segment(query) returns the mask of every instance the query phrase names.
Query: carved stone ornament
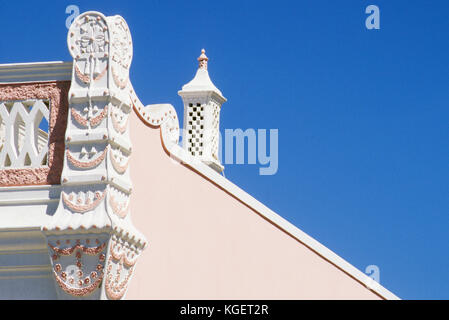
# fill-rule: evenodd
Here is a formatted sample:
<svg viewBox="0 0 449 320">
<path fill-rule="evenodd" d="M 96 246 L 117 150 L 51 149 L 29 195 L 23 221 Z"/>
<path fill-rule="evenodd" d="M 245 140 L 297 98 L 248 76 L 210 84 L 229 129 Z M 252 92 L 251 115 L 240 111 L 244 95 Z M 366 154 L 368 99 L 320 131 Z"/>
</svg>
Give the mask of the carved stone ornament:
<svg viewBox="0 0 449 320">
<path fill-rule="evenodd" d="M 50 249 L 51 258 L 53 265 L 53 274 L 57 285 L 65 295 L 76 297 L 89 297 L 101 286 L 104 276 L 104 269 L 106 257 L 107 239 L 103 236 L 101 237 L 89 235 L 82 238 L 74 239 L 68 238 L 64 241 L 59 240 L 59 236 L 55 239 L 51 238 L 48 239 L 48 245 Z"/>
<path fill-rule="evenodd" d="M 129 69 L 133 53 L 132 40 L 128 25 L 122 17 L 117 15 L 113 17 L 108 18 L 109 21 L 113 26 L 111 33 L 111 49 L 112 67 L 111 65 L 112 75 L 115 85 L 121 89 L 124 89 L 127 85 L 129 74 Z"/>
<path fill-rule="evenodd" d="M 132 186 L 129 174 L 129 159 L 131 152 L 128 118 L 132 110 L 131 97 L 129 93 L 129 70 L 132 58 L 132 43 L 129 28 L 121 16 L 106 17 L 97 12 L 86 12 L 77 17 L 69 29 L 68 38 L 69 50 L 74 60 L 71 85 L 69 93 L 68 121 L 65 136 L 66 145 L 64 164 L 61 176 L 62 190 L 56 212 L 42 228 L 47 240 L 58 298 L 95 299 L 123 299 L 139 256 L 147 244 L 146 238 L 132 225 L 129 202 Z"/>
<path fill-rule="evenodd" d="M 119 234 L 112 236 L 110 244 L 110 255 L 108 256 L 107 267 L 105 278 L 105 288 L 106 296 L 110 299 L 121 299 L 124 295 L 137 261 L 137 257 L 140 255 L 141 249 L 137 244 L 137 246 L 127 241 Z"/>
<path fill-rule="evenodd" d="M 102 14 L 94 12 L 86 12 L 76 18 L 69 30 L 68 41 L 69 50 L 74 60 L 74 68 L 77 78 L 84 83 L 89 83 L 93 80 L 98 81 L 105 75 L 107 68 L 107 60 L 109 52 L 109 31 L 106 19 Z"/>
</svg>

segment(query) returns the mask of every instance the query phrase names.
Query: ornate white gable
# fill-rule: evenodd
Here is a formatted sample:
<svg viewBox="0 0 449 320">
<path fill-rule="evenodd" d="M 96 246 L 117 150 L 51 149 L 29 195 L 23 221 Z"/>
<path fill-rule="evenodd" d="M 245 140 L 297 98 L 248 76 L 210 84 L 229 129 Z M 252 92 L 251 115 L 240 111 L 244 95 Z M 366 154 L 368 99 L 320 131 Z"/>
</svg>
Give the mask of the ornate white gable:
<svg viewBox="0 0 449 320">
<path fill-rule="evenodd" d="M 130 197 L 132 189 L 128 165 L 132 150 L 129 134 L 128 118 L 132 109 L 132 103 L 130 95 L 129 70 L 132 58 L 132 41 L 128 26 L 121 16 L 106 17 L 98 12 L 86 12 L 77 17 L 69 29 L 67 43 L 73 59 L 72 80 L 69 95 L 69 108 L 67 129 L 65 135 L 66 150 L 61 180 L 62 189 L 58 207 L 52 218 L 41 228 L 46 236 L 59 298 L 97 298 L 119 299 L 123 298 L 140 254 L 147 244 L 145 237 L 133 226 L 130 213 Z"/>
</svg>

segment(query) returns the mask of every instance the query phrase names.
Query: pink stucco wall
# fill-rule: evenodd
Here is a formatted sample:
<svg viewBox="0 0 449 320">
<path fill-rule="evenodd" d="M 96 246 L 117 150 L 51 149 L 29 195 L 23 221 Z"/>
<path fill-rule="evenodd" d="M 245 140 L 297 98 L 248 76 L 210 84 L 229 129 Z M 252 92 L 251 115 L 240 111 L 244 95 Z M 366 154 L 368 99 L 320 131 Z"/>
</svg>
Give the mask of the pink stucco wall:
<svg viewBox="0 0 449 320">
<path fill-rule="evenodd" d="M 237 200 L 195 172 L 171 160 L 162 147 L 159 129 L 148 128 L 133 112 L 130 126 L 133 149 L 130 167 L 133 186 L 131 209 L 133 224 L 148 238 L 149 246 L 140 257 L 127 294 L 127 299 L 380 299 L 363 285 L 269 222 Z"/>
</svg>

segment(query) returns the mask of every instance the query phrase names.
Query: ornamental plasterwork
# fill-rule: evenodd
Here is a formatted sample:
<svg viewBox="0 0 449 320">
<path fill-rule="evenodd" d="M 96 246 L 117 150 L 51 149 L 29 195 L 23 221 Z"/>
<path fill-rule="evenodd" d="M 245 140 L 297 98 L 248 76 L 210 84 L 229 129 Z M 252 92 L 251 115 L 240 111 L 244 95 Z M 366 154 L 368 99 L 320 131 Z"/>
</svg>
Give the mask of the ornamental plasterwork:
<svg viewBox="0 0 449 320">
<path fill-rule="evenodd" d="M 106 257 L 108 237 L 102 233 L 95 235 L 89 235 L 78 238 L 67 238 L 61 241 L 60 237 L 49 237 L 48 242 L 53 268 L 53 274 L 57 285 L 65 295 L 81 298 L 96 298 L 92 296 L 101 285 L 104 277 L 104 270 Z"/>
<path fill-rule="evenodd" d="M 147 245 L 146 239 L 132 224 L 129 204 L 132 187 L 129 174 L 129 159 L 131 152 L 128 118 L 132 109 L 129 78 L 129 69 L 132 57 L 132 43 L 128 27 L 121 16 L 105 17 L 99 12 L 87 12 L 77 17 L 69 29 L 68 38 L 69 50 L 74 60 L 69 98 L 68 124 L 65 136 L 66 150 L 61 179 L 62 189 L 58 207 L 50 222 L 41 227 L 47 239 L 58 297 L 63 298 L 122 299 L 125 294 L 139 255 Z"/>
<path fill-rule="evenodd" d="M 82 20 L 78 17 L 71 26 L 68 37 L 68 44 L 71 55 L 75 58 L 74 69 L 77 79 L 86 84 L 90 83 L 92 80 L 97 81 L 101 79 L 106 74 L 109 51 L 109 32 L 105 17 L 91 12 L 82 15 Z"/>
<path fill-rule="evenodd" d="M 170 104 L 155 104 L 144 106 L 137 96 L 131 85 L 129 91 L 133 108 L 133 109 L 140 119 L 147 125 L 151 127 L 160 127 L 164 148 L 169 151 L 173 146 L 178 144 L 180 131 L 179 126 L 179 122 L 175 108 Z"/>
<path fill-rule="evenodd" d="M 88 126 L 94 127 L 100 124 L 102 120 L 106 118 L 108 111 L 108 107 L 107 105 L 103 108 L 100 111 L 97 105 L 95 105 L 91 108 L 85 107 L 83 110 L 84 115 L 80 113 L 74 108 L 71 109 L 71 114 L 73 119 L 80 125 L 84 127 L 90 127 Z"/>
<path fill-rule="evenodd" d="M 117 133 L 123 134 L 126 130 L 129 117 L 128 117 L 127 113 L 122 110 L 121 106 L 114 108 L 111 112 L 111 118 L 113 127 Z"/>
<path fill-rule="evenodd" d="M 108 17 L 109 23 L 113 24 L 111 35 L 111 52 L 112 64 L 111 68 L 112 72 L 112 76 L 117 87 L 123 89 L 128 85 L 129 69 L 132 58 L 133 51 L 132 46 L 132 38 L 126 21 L 120 16 Z"/>
<path fill-rule="evenodd" d="M 179 124 L 175 108 L 169 104 L 159 104 L 144 106 L 137 97 L 129 80 L 129 70 L 132 58 L 132 41 L 128 26 L 121 16 L 106 17 L 99 12 L 86 12 L 77 17 L 69 29 L 67 42 L 73 61 L 72 80 L 68 96 L 69 104 L 67 129 L 65 135 L 64 163 L 61 176 L 62 189 L 57 210 L 48 223 L 41 228 L 46 237 L 58 297 L 64 299 L 122 299 L 132 278 L 138 258 L 147 245 L 147 239 L 132 225 L 130 207 L 132 187 L 129 172 L 129 160 L 132 150 L 129 134 L 129 116 L 133 109 L 148 126 L 160 127 L 164 147 L 169 150 L 179 142 Z"/>
<path fill-rule="evenodd" d="M 129 196 L 128 196 L 123 192 L 111 186 L 110 185 L 108 196 L 108 203 L 110 207 L 112 212 L 118 217 L 122 219 L 126 217 L 129 212 L 129 200 L 130 202 Z"/>
<path fill-rule="evenodd" d="M 102 202 L 106 195 L 106 191 L 101 192 L 101 191 L 92 192 L 90 191 L 84 193 L 80 191 L 75 197 L 73 193 L 67 195 L 63 190 L 61 197 L 66 207 L 70 209 L 73 212 L 79 213 L 83 213 L 92 211 Z"/>
<path fill-rule="evenodd" d="M 113 167 L 116 172 L 121 175 L 127 171 L 129 160 L 127 156 L 118 148 L 115 150 L 111 148 L 109 154 L 110 152 L 110 159 Z"/>
<path fill-rule="evenodd" d="M 110 254 L 107 262 L 105 280 L 105 292 L 108 299 L 120 299 L 124 296 L 129 281 L 132 275 L 139 255 L 140 255 L 142 248 L 139 244 L 135 245 L 128 241 L 126 235 L 124 238 L 122 233 L 115 230 L 116 232 L 112 237 L 110 244 Z"/>
<path fill-rule="evenodd" d="M 83 146 L 78 157 L 72 154 L 68 148 L 66 152 L 66 157 L 69 163 L 76 168 L 81 169 L 91 169 L 97 166 L 102 163 L 105 158 L 107 154 L 108 146 L 106 146 L 105 150 L 99 153 L 98 157 L 93 158 L 93 156 L 98 154 L 97 150 L 93 146 L 89 152 Z"/>
</svg>

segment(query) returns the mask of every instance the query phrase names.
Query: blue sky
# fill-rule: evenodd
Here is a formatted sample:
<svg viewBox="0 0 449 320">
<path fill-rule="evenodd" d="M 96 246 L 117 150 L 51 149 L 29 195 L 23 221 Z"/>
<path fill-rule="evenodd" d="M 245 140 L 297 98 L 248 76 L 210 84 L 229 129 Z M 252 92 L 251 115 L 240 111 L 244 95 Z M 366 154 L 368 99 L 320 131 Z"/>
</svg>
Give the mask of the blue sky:
<svg viewBox="0 0 449 320">
<path fill-rule="evenodd" d="M 0 63 L 71 60 L 66 45 L 65 10 L 68 5 L 78 5 L 81 11 L 96 10 L 108 15 L 121 14 L 131 27 L 134 44 L 134 56 L 131 68 L 131 80 L 143 103 L 172 103 L 182 116 L 182 101 L 176 92 L 193 77 L 201 48 L 205 48 L 209 59 L 209 72 L 214 83 L 229 100 L 222 107 L 221 128 L 279 129 L 279 171 L 273 176 L 260 176 L 258 165 L 227 165 L 226 177 L 361 270 L 372 264 L 380 267 L 380 283 L 403 299 L 449 299 L 449 241 L 448 237 L 449 119 L 449 40 L 449 1 L 352 1 L 348 0 L 268 1 L 85 1 L 25 2 L 0 0 Z M 370 3 L 380 7 L 380 30 L 367 30 L 365 9 Z"/>
</svg>

